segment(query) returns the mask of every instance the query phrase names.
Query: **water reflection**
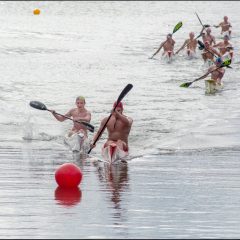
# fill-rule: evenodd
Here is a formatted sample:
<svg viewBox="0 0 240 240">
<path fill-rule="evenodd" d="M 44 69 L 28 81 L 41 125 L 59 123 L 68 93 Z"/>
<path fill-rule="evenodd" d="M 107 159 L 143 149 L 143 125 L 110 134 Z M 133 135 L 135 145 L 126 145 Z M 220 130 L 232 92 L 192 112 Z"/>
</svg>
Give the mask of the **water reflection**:
<svg viewBox="0 0 240 240">
<path fill-rule="evenodd" d="M 114 208 L 117 209 L 121 209 L 120 203 L 122 199 L 122 193 L 127 190 L 129 177 L 128 176 L 128 167 L 127 163 L 122 163 L 115 165 L 110 165 L 106 163 L 101 164 L 99 163 L 94 163 L 97 168 L 98 177 L 101 183 L 105 183 L 103 184 L 106 185 L 106 190 L 103 191 L 107 191 L 111 193 L 111 200 L 114 204 Z"/>
<path fill-rule="evenodd" d="M 57 204 L 62 205 L 66 207 L 72 207 L 78 204 L 81 200 L 82 196 L 82 192 L 78 187 L 74 188 L 63 188 L 58 186 L 55 190 L 55 199 L 57 202 Z"/>
</svg>

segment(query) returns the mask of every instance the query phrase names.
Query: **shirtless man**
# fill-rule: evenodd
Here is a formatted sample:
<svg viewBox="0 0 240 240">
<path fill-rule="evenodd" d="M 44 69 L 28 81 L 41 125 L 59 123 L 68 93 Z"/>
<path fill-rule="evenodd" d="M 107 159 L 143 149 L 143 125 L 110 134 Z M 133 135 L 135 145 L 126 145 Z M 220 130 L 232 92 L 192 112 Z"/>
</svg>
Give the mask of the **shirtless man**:
<svg viewBox="0 0 240 240">
<path fill-rule="evenodd" d="M 209 45 L 211 44 L 207 41 L 205 43 L 205 48 L 204 48 L 202 53 L 202 57 L 205 63 L 206 62 L 213 63 L 214 61 L 214 55 L 220 57 L 221 55 L 220 53 L 213 48 L 214 47 Z"/>
<path fill-rule="evenodd" d="M 77 107 L 75 108 L 70 109 L 65 115 L 67 117 L 69 117 L 73 119 L 74 120 L 81 121 L 90 122 L 91 118 L 91 114 L 85 107 L 86 101 L 85 103 L 85 98 L 81 96 L 79 96 L 78 98 L 77 96 L 75 103 Z M 87 130 L 85 126 L 79 123 L 74 122 L 74 124 L 72 128 L 69 132 L 68 135 L 69 137 L 75 133 L 78 132 L 82 132 L 84 135 L 86 139 L 87 137 Z M 62 122 L 66 120 L 68 118 L 64 118 L 63 116 L 56 115 L 55 110 L 50 110 L 55 118 L 59 121 Z"/>
<path fill-rule="evenodd" d="M 195 36 L 193 32 L 190 32 L 189 35 L 189 39 L 186 39 L 182 46 L 181 45 L 180 49 L 175 52 L 175 54 L 178 54 L 180 50 L 181 50 L 187 46 L 187 55 L 190 56 L 194 55 L 196 54 L 197 40 L 193 37 Z"/>
<path fill-rule="evenodd" d="M 223 41 L 222 41 L 218 43 L 213 46 L 214 47 L 218 48 L 222 57 L 223 58 L 227 57 L 231 59 L 233 58 L 233 47 L 231 43 L 229 41 L 229 37 L 228 35 L 224 35 L 224 37 Z"/>
<path fill-rule="evenodd" d="M 168 56 L 169 58 L 173 55 L 173 51 L 175 42 L 172 38 L 172 34 L 168 34 L 167 36 L 167 40 L 166 40 L 160 44 L 160 45 L 157 51 L 152 55 L 151 60 L 163 47 L 164 52 L 163 52 L 162 56 Z"/>
<path fill-rule="evenodd" d="M 133 121 L 131 118 L 123 114 L 123 105 L 120 101 L 116 108 L 114 112 L 112 109 L 112 113 L 111 117 L 106 126 L 108 133 L 108 138 L 103 147 L 104 148 L 105 148 L 111 144 L 114 143 L 121 149 L 126 152 L 128 152 L 128 138 L 131 128 Z M 108 118 L 109 117 L 105 117 L 101 122 L 99 129 L 93 138 L 92 143 L 94 143 L 100 133 L 106 122 Z M 91 144 L 91 148 L 95 147 L 95 145 Z M 116 105 L 116 101 L 113 106 L 114 109 Z"/>
<path fill-rule="evenodd" d="M 216 85 L 221 85 L 222 83 L 221 81 L 224 75 L 225 71 L 226 70 L 222 67 L 223 68 L 218 68 L 220 67 L 222 63 L 222 60 L 219 56 L 217 59 L 216 57 L 216 61 L 215 59 L 214 65 L 210 66 L 207 72 L 208 73 L 210 73 L 211 72 L 211 80 L 214 80 Z M 206 77 L 207 76 L 203 77 L 206 78 Z M 210 71 L 214 71 L 212 72 Z"/>
<path fill-rule="evenodd" d="M 202 35 L 202 39 L 204 43 L 207 41 L 209 42 L 211 46 L 214 44 L 216 44 L 215 38 L 211 33 L 211 28 L 207 28 L 206 31 L 206 33 L 203 32 Z"/>
<path fill-rule="evenodd" d="M 214 27 L 219 28 L 217 27 L 221 27 L 221 33 L 222 35 L 226 35 L 226 33 L 229 37 L 231 36 L 231 32 L 230 28 L 232 27 L 230 22 L 228 21 L 228 17 L 226 16 L 223 17 L 224 21 L 218 24 L 219 25 L 214 25 Z"/>
</svg>

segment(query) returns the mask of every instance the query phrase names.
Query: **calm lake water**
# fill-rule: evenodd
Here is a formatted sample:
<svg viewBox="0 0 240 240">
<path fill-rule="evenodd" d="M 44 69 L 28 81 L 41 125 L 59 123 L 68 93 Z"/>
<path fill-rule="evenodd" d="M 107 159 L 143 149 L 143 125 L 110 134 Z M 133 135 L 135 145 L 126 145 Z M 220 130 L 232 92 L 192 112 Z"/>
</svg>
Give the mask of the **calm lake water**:
<svg viewBox="0 0 240 240">
<path fill-rule="evenodd" d="M 179 1 L 103 1 L 55 2 L 1 1 L 0 6 L 1 33 L 0 56 L 0 106 L 1 110 L 0 125 L 0 238 L 11 238 L 127 238 L 240 238 L 240 233 L 240 119 L 239 42 L 240 36 L 239 19 L 240 3 L 236 1 Z M 134 85 L 123 101 L 125 114 L 132 117 L 134 121 L 129 139 L 130 157 L 128 164 L 110 168 L 98 161 L 101 148 L 106 138 L 104 134 L 88 158 L 81 158 L 69 150 L 63 143 L 63 136 L 72 125 L 71 121 L 57 122 L 49 112 L 32 109 L 28 103 L 33 100 L 41 101 L 49 108 L 63 114 L 73 107 L 76 96 L 82 95 L 86 96 L 86 108 L 92 112 L 92 123 L 97 131 L 102 118 L 109 115 L 113 103 L 128 82 Z M 197 81 L 188 88 L 179 88 L 180 83 L 192 81 L 206 72 L 199 50 L 196 59 L 188 60 L 183 50 L 170 64 L 163 61 L 159 53 L 154 59 L 149 59 L 165 38 L 179 21 L 183 22 L 183 27 L 173 35 L 178 50 L 192 30 L 197 36 L 202 28 L 194 12 L 197 12 L 204 24 L 216 25 L 227 15 L 233 27 L 231 41 L 235 50 L 232 69 L 227 69 L 223 79 L 224 90 L 213 95 L 205 95 L 204 81 Z M 57 187 L 54 177 L 56 169 L 65 162 L 73 162 L 82 169 L 83 178 L 79 188 L 67 191 Z M 217 42 L 221 41 L 220 28 L 211 28 Z M 35 8 L 41 9 L 41 15 L 32 15 Z"/>
</svg>

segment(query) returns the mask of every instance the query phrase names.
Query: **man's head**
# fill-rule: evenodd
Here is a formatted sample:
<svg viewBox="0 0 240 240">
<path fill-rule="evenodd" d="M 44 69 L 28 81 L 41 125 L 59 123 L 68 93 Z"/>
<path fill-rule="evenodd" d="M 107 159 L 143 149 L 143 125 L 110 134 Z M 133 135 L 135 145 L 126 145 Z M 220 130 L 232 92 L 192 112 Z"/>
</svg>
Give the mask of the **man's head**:
<svg viewBox="0 0 240 240">
<path fill-rule="evenodd" d="M 172 34 L 170 33 L 168 34 L 167 35 L 167 39 L 171 39 L 172 38 Z"/>
<path fill-rule="evenodd" d="M 117 107 L 116 108 L 115 110 L 121 113 L 123 112 L 123 106 L 122 102 L 119 102 L 118 105 L 116 101 L 115 103 L 114 101 L 113 108 Z"/>
<path fill-rule="evenodd" d="M 85 103 L 85 98 L 82 96 L 78 96 L 76 99 L 76 104 L 78 108 L 83 108 L 84 107 L 86 102 Z"/>
<path fill-rule="evenodd" d="M 189 35 L 190 38 L 193 39 L 195 35 L 194 32 L 190 32 Z"/>
<path fill-rule="evenodd" d="M 223 16 L 225 17 L 223 18 L 226 23 L 228 21 L 228 17 L 227 16 Z"/>
<path fill-rule="evenodd" d="M 229 37 L 226 33 L 226 35 L 224 35 L 223 39 L 225 39 L 223 40 L 227 42 L 229 39 Z"/>
<path fill-rule="evenodd" d="M 207 28 L 206 30 L 207 34 L 210 34 L 211 32 L 211 28 Z"/>
</svg>

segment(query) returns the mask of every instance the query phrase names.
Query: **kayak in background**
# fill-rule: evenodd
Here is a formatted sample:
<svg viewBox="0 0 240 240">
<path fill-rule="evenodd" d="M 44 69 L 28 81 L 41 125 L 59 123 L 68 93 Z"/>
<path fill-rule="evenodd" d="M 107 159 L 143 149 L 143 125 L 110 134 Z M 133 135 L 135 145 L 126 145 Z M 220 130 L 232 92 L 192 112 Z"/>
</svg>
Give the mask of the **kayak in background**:
<svg viewBox="0 0 240 240">
<path fill-rule="evenodd" d="M 215 81 L 216 80 L 208 79 L 210 80 L 205 80 L 205 93 L 208 94 L 212 94 L 223 89 L 223 85 L 222 83 L 220 84 Z"/>
</svg>

